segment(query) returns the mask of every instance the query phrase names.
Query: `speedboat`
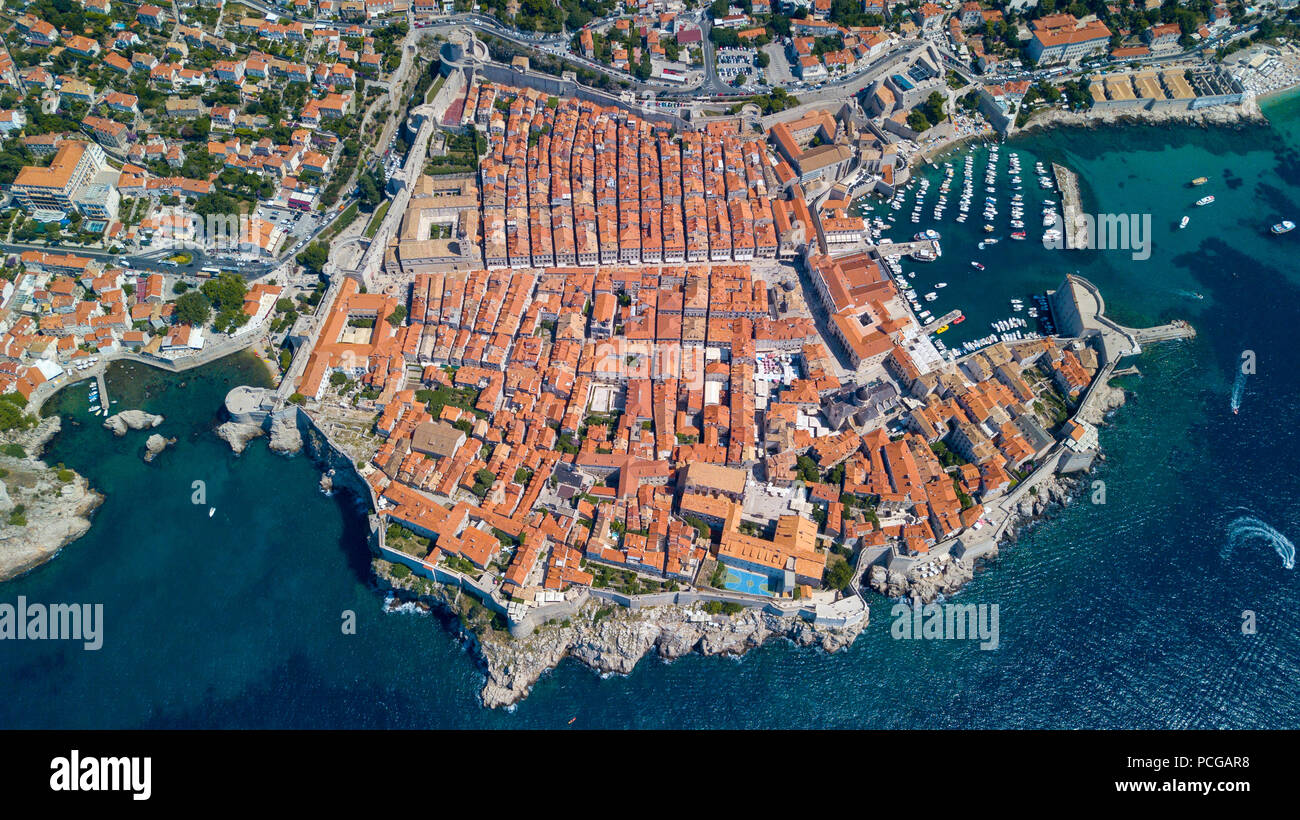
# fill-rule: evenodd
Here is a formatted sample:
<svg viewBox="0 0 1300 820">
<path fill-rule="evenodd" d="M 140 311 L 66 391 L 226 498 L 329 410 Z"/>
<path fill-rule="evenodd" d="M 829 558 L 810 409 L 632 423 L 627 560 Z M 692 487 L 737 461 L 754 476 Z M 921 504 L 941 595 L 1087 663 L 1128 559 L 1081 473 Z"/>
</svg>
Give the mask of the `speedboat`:
<svg viewBox="0 0 1300 820">
<path fill-rule="evenodd" d="M 1282 221 L 1282 222 L 1275 224 L 1271 227 L 1271 232 L 1275 234 L 1284 234 L 1294 230 L 1296 226 L 1294 222 L 1287 220 Z"/>
<path fill-rule="evenodd" d="M 937 289 L 939 289 L 943 288 L 947 286 L 947 282 L 938 282 L 940 283 L 936 283 L 934 287 Z"/>
<path fill-rule="evenodd" d="M 973 267 L 981 271 L 985 269 L 984 265 L 976 261 L 972 261 L 971 264 Z"/>
<path fill-rule="evenodd" d="M 1205 206 L 1211 204 L 1215 201 L 1215 197 L 1212 195 L 1201 198 L 1195 204 L 1198 206 Z"/>
<path fill-rule="evenodd" d="M 1189 217 L 1185 215 L 1180 219 L 1179 225 L 1180 230 L 1184 228 L 1188 225 L 1189 221 Z"/>
</svg>

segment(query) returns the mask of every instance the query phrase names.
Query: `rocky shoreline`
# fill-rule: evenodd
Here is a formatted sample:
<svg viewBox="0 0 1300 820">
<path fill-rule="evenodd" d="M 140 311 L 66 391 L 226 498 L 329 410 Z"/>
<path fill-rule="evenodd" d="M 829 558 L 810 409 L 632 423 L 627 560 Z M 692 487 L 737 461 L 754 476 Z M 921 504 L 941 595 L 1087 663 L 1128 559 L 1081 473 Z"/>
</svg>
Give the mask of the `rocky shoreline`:
<svg viewBox="0 0 1300 820">
<path fill-rule="evenodd" d="M 508 631 L 493 627 L 491 613 L 459 590 L 412 576 L 395 579 L 380 558 L 371 563 L 377 578 L 399 603 L 412 603 L 460 625 L 460 637 L 472 647 L 486 678 L 480 697 L 485 708 L 515 705 L 529 694 L 537 681 L 566 658 L 572 658 L 601 674 L 629 675 L 642 658 L 652 654 L 669 661 L 696 652 L 703 655 L 740 655 L 775 638 L 784 638 L 798 645 L 833 652 L 849 647 L 866 624 L 865 620 L 847 628 L 819 627 L 795 614 L 783 616 L 769 611 L 746 609 L 733 615 L 707 613 L 702 605 L 646 607 L 635 611 L 589 595 L 569 618 L 542 624 L 526 637 L 512 637 Z"/>
<path fill-rule="evenodd" d="M 46 443 L 61 430 L 61 419 L 56 415 L 41 420 L 32 430 L 6 436 L 6 444 L 17 444 L 27 452 L 26 458 L 0 454 L 0 470 L 3 474 L 0 484 L 0 582 L 22 575 L 51 560 L 67 545 L 84 535 L 91 526 L 90 515 L 103 502 L 104 496 L 91 488 L 84 477 L 69 469 L 49 466 L 38 458 Z"/>
<path fill-rule="evenodd" d="M 1000 537 L 989 550 L 976 559 L 959 559 L 950 555 L 938 558 L 938 571 L 924 577 L 912 577 L 877 564 L 867 571 L 866 582 L 869 588 L 890 599 L 903 599 L 924 604 L 955 594 L 973 579 L 978 561 L 996 559 L 1004 545 L 1015 542 L 1054 509 L 1062 508 L 1074 503 L 1084 489 L 1086 483 L 1083 477 L 1054 474 L 1038 481 L 1032 491 L 1019 498 L 1014 506 L 1007 509 L 1007 521 Z M 1128 392 L 1105 381 L 1093 387 L 1095 400 L 1081 415 L 1082 419 L 1096 426 L 1105 426 L 1108 416 L 1125 403 Z M 1104 460 L 1104 454 L 1099 451 L 1098 457 Z"/>
<path fill-rule="evenodd" d="M 1055 126 L 1095 127 L 1106 125 L 1158 125 L 1175 123 L 1197 125 L 1205 127 L 1240 126 L 1250 123 L 1268 122 L 1254 97 L 1249 97 L 1236 105 L 1221 105 L 1195 111 L 1099 111 L 1071 112 L 1054 109 L 1029 120 L 1024 127 L 1017 129 L 1015 133 L 1020 134 Z"/>
</svg>

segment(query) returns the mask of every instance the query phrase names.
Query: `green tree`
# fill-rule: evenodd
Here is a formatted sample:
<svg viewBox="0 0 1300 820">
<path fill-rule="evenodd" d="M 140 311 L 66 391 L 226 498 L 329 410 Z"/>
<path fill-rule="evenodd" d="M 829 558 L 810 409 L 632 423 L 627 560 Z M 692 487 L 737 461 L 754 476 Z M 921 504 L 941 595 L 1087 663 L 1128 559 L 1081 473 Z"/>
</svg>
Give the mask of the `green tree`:
<svg viewBox="0 0 1300 820">
<path fill-rule="evenodd" d="M 191 291 L 181 295 L 175 302 L 174 318 L 177 323 L 198 326 L 205 324 L 211 315 L 211 302 L 208 297 L 199 291 Z"/>
<path fill-rule="evenodd" d="M 845 591 L 853 579 L 854 571 L 852 565 L 841 559 L 832 564 L 826 572 L 825 581 L 826 585 L 836 590 Z"/>
<path fill-rule="evenodd" d="M 317 274 L 321 274 L 328 259 L 328 245 L 318 242 L 313 242 L 296 257 L 297 262 Z"/>
</svg>

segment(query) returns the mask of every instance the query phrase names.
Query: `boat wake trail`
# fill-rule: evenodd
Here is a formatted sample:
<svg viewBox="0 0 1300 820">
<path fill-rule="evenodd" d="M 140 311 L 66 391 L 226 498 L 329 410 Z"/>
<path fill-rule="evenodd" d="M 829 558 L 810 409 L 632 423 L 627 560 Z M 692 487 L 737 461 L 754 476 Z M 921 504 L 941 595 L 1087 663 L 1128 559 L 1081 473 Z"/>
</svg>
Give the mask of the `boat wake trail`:
<svg viewBox="0 0 1300 820">
<path fill-rule="evenodd" d="M 1239 411 L 1244 392 L 1246 381 L 1246 373 L 1239 371 L 1234 381 L 1231 399 L 1231 408 L 1234 414 Z"/>
<path fill-rule="evenodd" d="M 1220 556 L 1226 561 L 1230 558 L 1233 550 L 1238 546 L 1260 541 L 1273 547 L 1281 558 L 1285 569 L 1294 569 L 1295 561 L 1295 546 L 1286 536 L 1268 524 L 1252 516 L 1240 516 L 1228 524 L 1228 540 Z"/>
</svg>

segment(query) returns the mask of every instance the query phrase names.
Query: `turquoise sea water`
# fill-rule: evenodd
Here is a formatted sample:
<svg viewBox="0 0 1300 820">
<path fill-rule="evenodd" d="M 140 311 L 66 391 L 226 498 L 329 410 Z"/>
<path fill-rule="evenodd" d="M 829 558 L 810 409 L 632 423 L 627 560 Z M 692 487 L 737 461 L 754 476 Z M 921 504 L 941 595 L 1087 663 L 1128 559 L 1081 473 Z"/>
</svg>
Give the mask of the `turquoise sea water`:
<svg viewBox="0 0 1300 820">
<path fill-rule="evenodd" d="M 1029 241 L 975 251 L 981 220 L 942 224 L 945 254 L 923 274 L 950 284 L 937 306 L 966 310 L 970 337 L 985 334 L 988 320 L 1009 315 L 1006 299 L 1055 286 L 1066 271 L 1078 270 L 1101 287 L 1114 318 L 1134 326 L 1185 316 L 1200 332 L 1194 341 L 1150 348 L 1137 362 L 1143 375 L 1126 380 L 1134 395 L 1101 436 L 1109 457 L 1094 477 L 1107 482 L 1107 504 L 1077 503 L 1055 512 L 980 572 L 959 599 L 1000 605 L 1000 649 L 982 652 L 974 642 L 893 641 L 887 601 L 873 607 L 873 622 L 850 650 L 832 655 L 776 642 L 738 659 L 691 656 L 670 664 L 647 658 L 629 677 L 604 679 L 570 660 L 546 676 L 516 711 L 484 710 L 476 700 L 482 677 L 469 653 L 431 616 L 382 613 L 382 595 L 370 585 L 362 510 L 348 495 L 323 496 L 309 458 L 273 456 L 259 440 L 237 458 L 210 433 L 228 386 L 264 377 L 254 359 L 230 360 L 183 377 L 118 367 L 110 379 L 111 396 L 168 417 L 159 431 L 180 441 L 149 466 L 140 461 L 144 432 L 116 440 L 86 413 L 85 388 L 67 390 L 57 405 L 69 423 L 45 456 L 80 470 L 108 496 L 89 534 L 39 570 L 0 587 L 0 601 L 99 602 L 105 604 L 105 648 L 94 654 L 71 644 L 0 642 L 0 727 L 563 727 L 576 715 L 573 728 L 744 727 L 1295 727 L 1300 725 L 1300 586 L 1271 544 L 1245 536 L 1247 516 L 1300 539 L 1300 481 L 1295 470 L 1300 382 L 1292 363 L 1300 301 L 1300 233 L 1270 237 L 1267 225 L 1300 213 L 1300 96 L 1269 103 L 1273 127 L 1231 130 L 1168 127 L 1057 131 L 1009 143 L 1025 163 L 1028 232 L 1040 236 L 1033 159 L 1061 161 L 1080 172 L 1089 211 L 1153 213 L 1154 255 L 1144 263 L 1120 253 L 1048 251 Z M 1246 380 L 1239 416 L 1229 410 L 1235 368 L 1243 349 L 1256 351 L 1259 372 Z M 195 480 L 206 481 L 207 506 L 190 503 Z M 346 609 L 357 613 L 357 635 L 341 634 Z M 1241 634 L 1245 610 L 1253 611 L 1258 634 Z M 917 226 L 900 214 L 900 238 L 931 224 Z M 1210 208 L 1190 207 L 1205 192 L 1218 198 Z M 1203 174 L 1212 182 L 1193 191 L 1186 182 Z M 1193 217 L 1186 231 L 1175 230 L 1184 212 Z"/>
</svg>

